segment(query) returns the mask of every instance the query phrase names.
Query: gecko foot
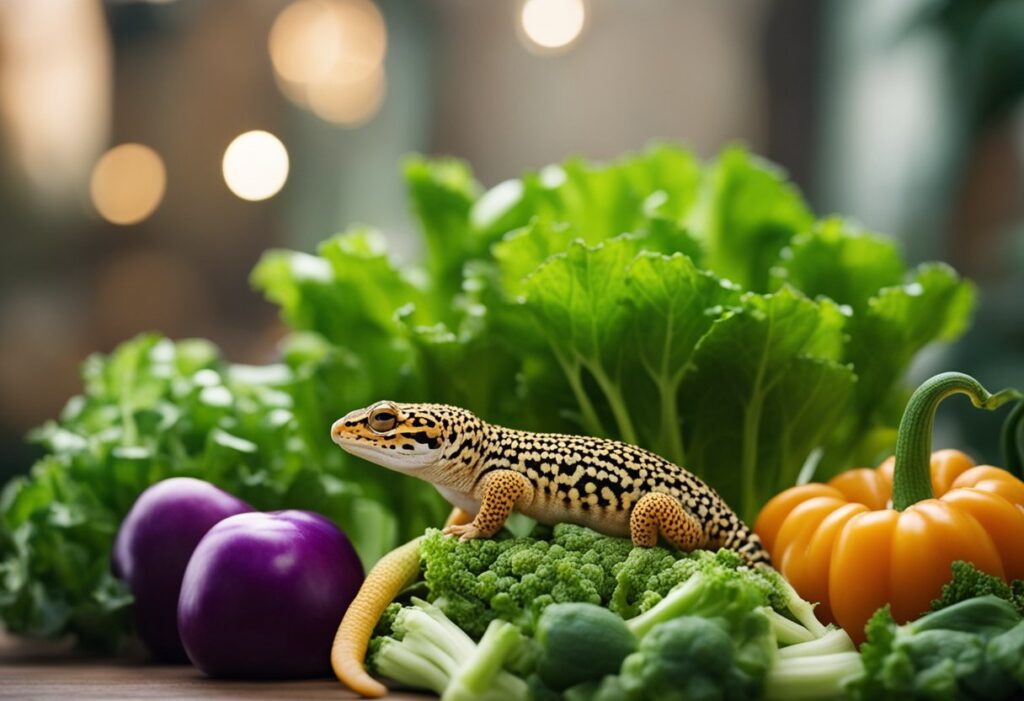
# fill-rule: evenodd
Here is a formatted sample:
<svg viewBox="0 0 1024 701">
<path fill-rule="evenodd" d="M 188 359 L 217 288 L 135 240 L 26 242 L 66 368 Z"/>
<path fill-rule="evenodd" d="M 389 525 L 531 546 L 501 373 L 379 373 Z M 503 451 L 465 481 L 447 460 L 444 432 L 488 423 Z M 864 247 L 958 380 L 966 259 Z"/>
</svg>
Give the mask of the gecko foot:
<svg viewBox="0 0 1024 701">
<path fill-rule="evenodd" d="M 467 524 L 449 525 L 442 530 L 443 535 L 457 536 L 461 542 L 473 539 L 478 539 L 484 537 L 484 533 L 472 523 Z"/>
</svg>

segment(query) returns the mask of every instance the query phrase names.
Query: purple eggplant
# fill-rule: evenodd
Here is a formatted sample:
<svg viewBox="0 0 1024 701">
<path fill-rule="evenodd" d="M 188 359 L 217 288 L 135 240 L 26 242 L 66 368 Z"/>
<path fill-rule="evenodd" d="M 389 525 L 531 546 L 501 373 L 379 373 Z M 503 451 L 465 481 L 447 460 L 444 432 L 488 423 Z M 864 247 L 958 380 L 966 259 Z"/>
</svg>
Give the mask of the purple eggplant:
<svg viewBox="0 0 1024 701">
<path fill-rule="evenodd" d="M 331 642 L 341 618 L 364 579 L 361 563 L 349 540 L 331 521 L 315 513 L 292 510 L 268 513 L 250 513 L 229 517 L 212 528 L 197 546 L 184 576 L 178 607 L 178 627 L 189 658 L 202 672 L 219 677 L 299 678 L 328 674 Z"/>
<path fill-rule="evenodd" d="M 135 599 L 134 614 L 139 635 L 155 659 L 166 662 L 187 662 L 187 657 L 179 637 L 177 626 L 177 606 L 182 579 L 193 551 L 208 530 L 227 517 L 252 510 L 251 506 L 209 483 L 197 479 L 181 477 L 164 480 L 151 486 L 140 495 L 123 521 L 116 538 L 112 558 L 112 568 L 115 575 L 127 583 Z"/>
</svg>

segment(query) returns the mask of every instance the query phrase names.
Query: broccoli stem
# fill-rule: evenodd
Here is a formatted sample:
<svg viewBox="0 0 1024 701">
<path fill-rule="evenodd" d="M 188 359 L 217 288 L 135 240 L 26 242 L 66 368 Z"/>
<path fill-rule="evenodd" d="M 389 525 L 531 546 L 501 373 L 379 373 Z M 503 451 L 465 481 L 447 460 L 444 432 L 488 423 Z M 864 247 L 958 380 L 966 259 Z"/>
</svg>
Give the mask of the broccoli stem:
<svg viewBox="0 0 1024 701">
<path fill-rule="evenodd" d="M 764 612 L 768 618 L 778 643 L 784 645 L 802 644 L 816 640 L 814 634 L 802 625 L 787 618 L 769 607 L 764 607 Z"/>
<path fill-rule="evenodd" d="M 814 612 L 815 605 L 803 600 L 788 581 L 780 574 L 777 578 L 777 584 L 782 590 L 785 595 L 787 609 L 806 629 L 810 631 L 814 638 L 820 638 L 828 633 L 828 629 L 817 618 Z"/>
<path fill-rule="evenodd" d="M 837 653 L 855 651 L 855 646 L 846 631 L 838 628 L 819 638 L 806 642 L 797 643 L 780 649 L 778 654 L 781 659 L 819 656 Z"/>
<path fill-rule="evenodd" d="M 442 701 L 474 701 L 491 690 L 506 700 L 525 699 L 529 696 L 527 683 L 502 670 L 505 661 L 522 643 L 522 636 L 514 625 L 502 620 L 494 620 L 489 625 L 474 652 L 453 676 L 442 696 Z"/>
<path fill-rule="evenodd" d="M 475 644 L 470 636 L 447 617 L 437 605 L 429 603 L 417 597 L 412 597 L 411 602 L 414 607 L 428 615 L 439 626 L 444 630 L 431 631 L 441 639 L 451 642 L 453 656 L 457 659 L 464 659 L 474 651 Z"/>
<path fill-rule="evenodd" d="M 418 599 L 413 599 L 414 607 L 401 610 L 396 621 L 399 630 L 405 630 L 405 640 L 412 636 L 412 642 L 424 642 L 436 647 L 448 657 L 457 661 L 466 659 L 475 650 L 475 644 L 471 638 L 444 616 L 440 610 Z"/>
<path fill-rule="evenodd" d="M 848 651 L 808 657 L 779 658 L 768 674 L 764 691 L 765 698 L 769 700 L 821 699 L 838 698 L 843 695 L 843 682 L 850 677 L 862 673 L 863 667 L 859 653 L 852 651 Z"/>
<path fill-rule="evenodd" d="M 526 701 L 529 695 L 527 683 L 502 669 L 506 659 L 519 648 L 522 638 L 515 626 L 504 621 L 494 620 L 478 645 L 437 607 L 414 597 L 411 606 L 404 608 L 396 616 L 393 631 L 402 639 L 384 638 L 373 655 L 372 663 L 377 673 L 407 687 L 431 689 L 447 701 Z"/>
<path fill-rule="evenodd" d="M 643 638 L 653 627 L 662 622 L 682 616 L 687 614 L 701 598 L 705 575 L 698 572 L 668 593 L 665 597 L 649 610 L 626 621 L 626 625 L 638 639 Z"/>
<path fill-rule="evenodd" d="M 427 688 L 440 695 L 445 689 L 450 676 L 433 662 L 411 650 L 407 643 L 388 639 L 384 641 L 374 656 L 373 665 L 377 673 L 410 688 Z"/>
</svg>

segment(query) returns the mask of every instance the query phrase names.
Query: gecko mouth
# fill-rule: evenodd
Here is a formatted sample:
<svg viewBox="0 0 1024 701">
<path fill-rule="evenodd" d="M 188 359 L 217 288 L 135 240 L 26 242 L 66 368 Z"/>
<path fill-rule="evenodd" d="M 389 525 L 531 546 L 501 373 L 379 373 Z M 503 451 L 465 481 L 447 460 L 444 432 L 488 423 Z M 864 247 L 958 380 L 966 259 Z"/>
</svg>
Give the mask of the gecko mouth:
<svg viewBox="0 0 1024 701">
<path fill-rule="evenodd" d="M 349 430 L 345 423 L 346 417 L 335 422 L 331 431 L 332 441 L 348 453 L 381 466 L 399 471 L 413 470 L 431 465 L 435 460 L 433 455 L 413 450 L 398 450 L 398 445 L 389 445 L 378 439 L 362 436 Z"/>
</svg>

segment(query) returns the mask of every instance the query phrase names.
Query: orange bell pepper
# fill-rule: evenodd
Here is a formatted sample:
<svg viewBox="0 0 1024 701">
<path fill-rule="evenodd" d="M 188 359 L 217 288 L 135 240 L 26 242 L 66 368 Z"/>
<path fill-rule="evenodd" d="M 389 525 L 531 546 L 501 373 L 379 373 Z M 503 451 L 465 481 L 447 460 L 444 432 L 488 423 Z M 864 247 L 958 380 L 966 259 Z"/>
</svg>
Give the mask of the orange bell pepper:
<svg viewBox="0 0 1024 701">
<path fill-rule="evenodd" d="M 818 616 L 843 627 L 857 643 L 864 639 L 864 624 L 877 609 L 889 603 L 894 619 L 901 624 L 925 612 L 951 575 L 950 564 L 957 559 L 970 562 L 983 571 L 1008 579 L 1024 578 L 1024 483 L 1008 471 L 990 466 L 976 466 L 968 456 L 956 450 L 941 450 L 929 455 L 934 412 L 943 398 L 955 393 L 967 393 L 976 407 L 991 409 L 1023 395 L 1012 389 L 991 395 L 974 379 L 959 373 L 944 373 L 925 382 L 910 399 L 900 425 L 895 455 L 874 469 L 864 468 L 844 472 L 825 484 L 813 483 L 787 489 L 766 503 L 754 526 L 777 567 L 805 600 L 819 601 Z M 1014 419 L 1024 415 L 1024 401 L 1013 413 Z"/>
</svg>

